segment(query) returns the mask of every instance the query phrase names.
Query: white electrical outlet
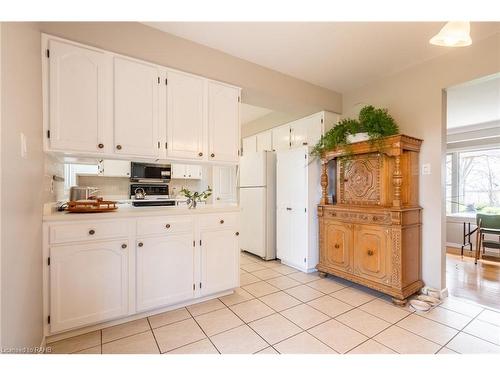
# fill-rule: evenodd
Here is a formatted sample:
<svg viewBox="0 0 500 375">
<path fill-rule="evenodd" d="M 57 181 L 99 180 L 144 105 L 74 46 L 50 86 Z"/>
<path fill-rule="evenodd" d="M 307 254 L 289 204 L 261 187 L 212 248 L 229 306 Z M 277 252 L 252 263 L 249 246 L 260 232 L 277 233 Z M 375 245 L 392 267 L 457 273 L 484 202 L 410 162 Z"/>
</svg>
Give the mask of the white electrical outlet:
<svg viewBox="0 0 500 375">
<path fill-rule="evenodd" d="M 422 165 L 422 175 L 430 175 L 431 173 L 431 165 L 428 163 L 426 163 Z"/>
<path fill-rule="evenodd" d="M 26 135 L 25 137 L 24 133 L 20 133 L 20 140 L 21 154 L 21 158 L 26 159 L 27 159 L 27 144 Z"/>
</svg>

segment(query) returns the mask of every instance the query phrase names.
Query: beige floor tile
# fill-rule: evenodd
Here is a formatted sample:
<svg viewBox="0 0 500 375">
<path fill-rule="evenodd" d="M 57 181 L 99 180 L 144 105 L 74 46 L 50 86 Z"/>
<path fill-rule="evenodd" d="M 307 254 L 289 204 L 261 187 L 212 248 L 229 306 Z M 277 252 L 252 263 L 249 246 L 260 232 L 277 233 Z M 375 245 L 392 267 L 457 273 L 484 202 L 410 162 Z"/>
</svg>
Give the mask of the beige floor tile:
<svg viewBox="0 0 500 375">
<path fill-rule="evenodd" d="M 293 273 L 300 272 L 296 269 L 285 265 L 280 265 L 282 266 L 276 267 L 275 266 L 274 270 L 284 275 L 288 275 Z"/>
<path fill-rule="evenodd" d="M 258 299 L 247 301 L 230 307 L 233 312 L 246 323 L 262 318 L 269 315 L 273 314 L 275 311 L 266 305 Z"/>
<path fill-rule="evenodd" d="M 297 273 L 293 273 L 289 275 L 289 277 L 301 283 L 308 283 L 314 281 L 316 281 L 320 279 L 317 272 L 310 273 L 298 272 Z"/>
<path fill-rule="evenodd" d="M 273 345 L 289 337 L 299 333 L 303 330 L 279 314 L 274 314 L 267 317 L 260 319 L 249 324 L 250 327 L 266 341 L 270 344 Z"/>
<path fill-rule="evenodd" d="M 47 344 L 47 352 L 50 347 L 50 352 L 56 354 L 66 354 L 91 348 L 96 346 L 101 345 L 101 331 L 95 331 L 88 333 L 62 340 Z"/>
<path fill-rule="evenodd" d="M 379 299 L 375 299 L 359 307 L 362 310 L 391 323 L 395 323 L 402 319 L 411 313 L 401 308 L 395 306 L 391 303 L 386 302 Z"/>
<path fill-rule="evenodd" d="M 374 337 L 375 340 L 397 352 L 403 354 L 432 354 L 437 352 L 441 347 L 441 346 L 396 326 L 392 326 Z"/>
<path fill-rule="evenodd" d="M 270 346 L 266 348 L 254 354 L 280 354 L 272 347 Z"/>
<path fill-rule="evenodd" d="M 261 297 L 260 300 L 270 307 L 276 311 L 281 311 L 292 307 L 301 304 L 301 301 L 300 301 L 286 293 L 282 291 L 275 293 L 271 294 Z"/>
<path fill-rule="evenodd" d="M 344 324 L 349 327 L 354 329 L 359 332 L 369 337 L 372 337 L 379 333 L 383 330 L 390 326 L 391 324 L 383 320 L 365 312 L 359 309 L 355 309 L 346 313 L 336 317 L 336 319 Z"/>
<path fill-rule="evenodd" d="M 281 312 L 281 314 L 303 329 L 308 329 L 314 326 L 326 321 L 330 318 L 328 316 L 305 304 L 302 304 Z"/>
<path fill-rule="evenodd" d="M 163 353 L 180 347 L 200 340 L 207 337 L 205 335 L 194 319 L 189 319 L 174 323 L 154 329 L 153 331 L 161 351 Z"/>
<path fill-rule="evenodd" d="M 102 345 L 102 353 L 105 354 L 159 354 L 159 350 L 155 340 L 152 332 L 148 331 L 106 343 Z"/>
<path fill-rule="evenodd" d="M 249 273 L 245 273 L 240 275 L 240 285 L 243 286 L 244 286 L 261 281 L 260 279 L 253 275 Z"/>
<path fill-rule="evenodd" d="M 483 309 L 483 308 L 474 304 L 465 302 L 458 299 L 451 297 L 447 297 L 439 306 L 448 309 L 454 311 L 470 317 L 474 317 L 478 315 Z"/>
<path fill-rule="evenodd" d="M 199 303 L 191 305 L 186 307 L 193 316 L 196 316 L 210 312 L 220 309 L 222 309 L 226 307 L 219 299 L 215 298 L 210 300 L 209 300 Z"/>
<path fill-rule="evenodd" d="M 259 270 L 263 270 L 267 269 L 264 264 L 263 264 L 260 262 L 254 262 L 252 263 L 241 265 L 241 269 L 242 269 L 248 272 L 252 272 L 252 273 Z"/>
<path fill-rule="evenodd" d="M 270 260 L 272 261 L 267 261 L 263 264 L 268 268 L 273 268 L 280 267 L 282 265 L 280 261 L 278 260 Z"/>
<path fill-rule="evenodd" d="M 437 353 L 438 354 L 460 354 L 446 347 L 444 347 L 440 349 Z"/>
<path fill-rule="evenodd" d="M 413 314 L 396 323 L 398 326 L 434 342 L 441 345 L 444 345 L 456 335 L 459 331 L 428 319 Z"/>
<path fill-rule="evenodd" d="M 437 307 L 427 312 L 417 312 L 418 315 L 438 322 L 453 328 L 460 330 L 464 328 L 473 318 L 439 307 Z"/>
<path fill-rule="evenodd" d="M 500 346 L 498 346 L 489 342 L 463 332 L 461 332 L 451 340 L 446 346 L 448 348 L 456 352 L 464 354 L 477 354 L 496 353 L 500 353 Z"/>
<path fill-rule="evenodd" d="M 101 347 L 100 345 L 88 349 L 84 349 L 84 350 L 73 353 L 74 354 L 101 354 Z"/>
<path fill-rule="evenodd" d="M 301 284 L 297 281 L 292 279 L 287 276 L 281 276 L 279 277 L 270 279 L 265 282 L 267 282 L 272 285 L 282 290 L 294 287 L 299 285 Z"/>
<path fill-rule="evenodd" d="M 477 318 L 477 319 L 483 321 L 493 324 L 497 326 L 500 326 L 500 313 L 491 310 L 485 309 L 482 313 L 481 312 Z"/>
<path fill-rule="evenodd" d="M 222 354 L 250 354 L 258 352 L 270 345 L 265 341 L 246 325 L 241 326 L 214 336 L 211 339 L 213 343 Z"/>
<path fill-rule="evenodd" d="M 353 309 L 353 306 L 347 304 L 341 301 L 327 295 L 318 298 L 313 300 L 307 303 L 307 304 L 324 313 L 331 317 L 334 317 L 352 309 Z"/>
<path fill-rule="evenodd" d="M 173 323 L 190 318 L 191 316 L 189 312 L 188 312 L 186 308 L 181 308 L 175 310 L 169 311 L 159 314 L 148 317 L 148 319 L 153 329 L 165 325 Z"/>
<path fill-rule="evenodd" d="M 102 342 L 103 344 L 111 341 L 133 335 L 147 331 L 151 329 L 148 322 L 147 318 L 143 318 L 107 328 L 102 330 Z"/>
<path fill-rule="evenodd" d="M 475 320 L 465 327 L 463 331 L 477 337 L 490 342 L 497 345 L 500 345 L 500 327 L 489 323 L 478 320 Z"/>
<path fill-rule="evenodd" d="M 252 274 L 257 277 L 263 280 L 279 277 L 282 275 L 271 268 L 267 268 L 265 269 L 253 272 Z"/>
<path fill-rule="evenodd" d="M 279 289 L 264 281 L 259 281 L 261 282 L 254 283 L 243 287 L 246 291 L 250 293 L 256 297 L 261 297 L 265 295 L 273 293 L 279 291 Z"/>
<path fill-rule="evenodd" d="M 255 262 L 253 261 L 255 260 L 248 258 L 250 257 L 240 257 L 240 266 L 243 265 L 247 265 Z"/>
<path fill-rule="evenodd" d="M 245 290 L 241 288 L 234 289 L 234 293 L 219 298 L 225 305 L 229 306 L 250 300 L 254 298 L 254 296 L 249 293 Z"/>
<path fill-rule="evenodd" d="M 336 352 L 332 349 L 305 331 L 299 334 L 283 341 L 274 346 L 279 353 L 286 354 L 336 354 Z"/>
<path fill-rule="evenodd" d="M 385 346 L 371 339 L 370 339 L 348 352 L 348 354 L 397 354 L 396 352 Z"/>
<path fill-rule="evenodd" d="M 167 354 L 219 354 L 219 353 L 212 343 L 211 343 L 209 339 L 202 339 L 202 340 L 192 343 L 171 351 L 167 352 Z"/>
<path fill-rule="evenodd" d="M 236 327 L 240 325 L 244 324 L 242 320 L 237 317 L 232 311 L 227 308 L 196 316 L 195 319 L 203 330 L 207 336 L 212 336 L 219 333 Z"/>
<path fill-rule="evenodd" d="M 333 293 L 330 295 L 336 298 L 353 306 L 359 306 L 372 300 L 376 297 L 363 291 L 358 290 L 351 286 L 340 290 Z"/>
<path fill-rule="evenodd" d="M 320 297 L 324 295 L 323 293 L 306 285 L 300 285 L 286 290 L 286 294 L 287 293 L 298 299 L 303 302 L 307 302 Z"/>
<path fill-rule="evenodd" d="M 361 334 L 339 322 L 335 320 L 330 320 L 307 331 L 339 353 L 345 353 L 357 346 L 368 339 L 367 337 Z"/>
<path fill-rule="evenodd" d="M 342 284 L 338 283 L 330 278 L 323 278 L 325 279 L 320 279 L 306 284 L 309 286 L 326 294 L 329 294 L 345 288 L 346 288 L 346 286 Z"/>
</svg>

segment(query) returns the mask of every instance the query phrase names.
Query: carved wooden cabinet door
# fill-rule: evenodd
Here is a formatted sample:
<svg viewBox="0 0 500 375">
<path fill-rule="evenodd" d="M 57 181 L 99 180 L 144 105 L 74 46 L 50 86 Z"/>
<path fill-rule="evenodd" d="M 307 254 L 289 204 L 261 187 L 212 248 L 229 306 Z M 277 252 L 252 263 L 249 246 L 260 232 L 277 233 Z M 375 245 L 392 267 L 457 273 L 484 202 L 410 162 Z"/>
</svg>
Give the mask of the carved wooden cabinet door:
<svg viewBox="0 0 500 375">
<path fill-rule="evenodd" d="M 358 275 L 375 282 L 388 285 L 390 283 L 391 253 L 389 245 L 389 229 L 368 225 L 355 225 L 354 230 L 353 262 L 354 266 L 354 274 Z"/>
<path fill-rule="evenodd" d="M 365 205 L 381 205 L 381 188 L 380 184 L 383 155 L 376 153 L 349 157 L 345 157 L 339 160 L 338 167 L 338 203 L 344 204 Z"/>
<path fill-rule="evenodd" d="M 352 225 L 329 221 L 325 221 L 324 226 L 324 237 L 325 250 L 322 256 L 324 257 L 323 261 L 329 266 L 346 271 L 350 271 L 352 260 L 351 252 L 352 244 Z"/>
</svg>

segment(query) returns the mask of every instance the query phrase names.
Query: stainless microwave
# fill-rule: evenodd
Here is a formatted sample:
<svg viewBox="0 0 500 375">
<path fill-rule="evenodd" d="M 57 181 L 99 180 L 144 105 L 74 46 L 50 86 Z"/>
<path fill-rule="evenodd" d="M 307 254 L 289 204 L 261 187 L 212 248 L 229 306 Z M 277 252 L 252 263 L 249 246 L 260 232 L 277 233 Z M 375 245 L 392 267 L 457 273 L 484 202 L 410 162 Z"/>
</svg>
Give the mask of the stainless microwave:
<svg viewBox="0 0 500 375">
<path fill-rule="evenodd" d="M 171 175 L 171 165 L 169 164 L 138 163 L 132 161 L 131 165 L 131 169 L 130 180 L 133 182 L 145 182 L 150 183 L 154 182 L 161 183 L 166 183 L 170 181 Z"/>
</svg>

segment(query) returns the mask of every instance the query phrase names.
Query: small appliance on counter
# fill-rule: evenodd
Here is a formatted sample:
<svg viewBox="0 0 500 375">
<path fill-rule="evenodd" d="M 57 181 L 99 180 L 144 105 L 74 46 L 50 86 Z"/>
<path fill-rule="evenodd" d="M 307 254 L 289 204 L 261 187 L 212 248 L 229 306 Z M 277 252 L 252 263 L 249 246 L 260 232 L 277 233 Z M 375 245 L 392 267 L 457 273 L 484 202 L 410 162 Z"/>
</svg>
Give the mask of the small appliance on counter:
<svg viewBox="0 0 500 375">
<path fill-rule="evenodd" d="M 74 186 L 70 187 L 70 193 L 69 200 L 72 201 L 76 201 L 94 199 L 97 197 L 96 193 L 100 190 L 99 189 L 95 187 Z"/>
<path fill-rule="evenodd" d="M 171 164 L 165 164 L 142 163 L 132 162 L 131 165 L 130 181 L 138 183 L 169 183 L 171 176 Z"/>
<path fill-rule="evenodd" d="M 130 196 L 132 201 L 132 205 L 137 207 L 152 206 L 176 206 L 176 200 L 169 197 L 169 188 L 167 184 L 130 184 Z"/>
</svg>

